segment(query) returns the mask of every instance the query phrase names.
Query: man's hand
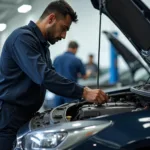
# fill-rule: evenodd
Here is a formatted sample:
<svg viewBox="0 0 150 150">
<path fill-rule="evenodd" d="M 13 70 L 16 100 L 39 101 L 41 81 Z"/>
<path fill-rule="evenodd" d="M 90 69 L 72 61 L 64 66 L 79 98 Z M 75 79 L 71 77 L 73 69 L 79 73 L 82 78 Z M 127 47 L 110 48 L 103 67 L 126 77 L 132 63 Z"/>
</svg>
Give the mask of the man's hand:
<svg viewBox="0 0 150 150">
<path fill-rule="evenodd" d="M 82 76 L 83 79 L 88 79 L 90 76 L 92 72 L 90 71 L 92 70 L 87 70 L 85 75 Z"/>
<path fill-rule="evenodd" d="M 91 89 L 87 87 L 84 88 L 83 97 L 84 99 L 90 102 L 96 103 L 100 103 L 101 104 L 107 102 L 108 98 L 108 97 L 102 90 L 98 89 Z"/>
</svg>

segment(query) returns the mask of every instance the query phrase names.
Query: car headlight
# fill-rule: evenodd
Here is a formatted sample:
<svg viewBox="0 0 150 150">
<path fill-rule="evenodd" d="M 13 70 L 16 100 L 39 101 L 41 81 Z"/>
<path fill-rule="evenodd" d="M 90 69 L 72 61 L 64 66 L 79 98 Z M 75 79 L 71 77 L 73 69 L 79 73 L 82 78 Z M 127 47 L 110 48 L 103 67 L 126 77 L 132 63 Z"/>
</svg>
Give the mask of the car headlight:
<svg viewBox="0 0 150 150">
<path fill-rule="evenodd" d="M 31 130 L 27 133 L 22 132 L 24 133 L 18 135 L 17 137 L 17 141 L 16 148 L 19 150 L 62 150 L 71 148 L 84 141 L 90 137 L 103 130 L 112 125 L 112 121 L 103 121 L 90 120 L 86 121 L 77 121 L 65 123 L 63 123 L 51 126 L 52 127 L 42 128 L 33 131 Z"/>
<path fill-rule="evenodd" d="M 24 142 L 24 147 L 27 149 L 37 150 L 46 149 L 54 148 L 56 147 L 66 138 L 67 134 L 66 132 L 55 133 L 45 132 L 33 132 L 31 133 L 26 136 L 25 137 L 23 141 L 24 141 L 23 144 Z"/>
</svg>

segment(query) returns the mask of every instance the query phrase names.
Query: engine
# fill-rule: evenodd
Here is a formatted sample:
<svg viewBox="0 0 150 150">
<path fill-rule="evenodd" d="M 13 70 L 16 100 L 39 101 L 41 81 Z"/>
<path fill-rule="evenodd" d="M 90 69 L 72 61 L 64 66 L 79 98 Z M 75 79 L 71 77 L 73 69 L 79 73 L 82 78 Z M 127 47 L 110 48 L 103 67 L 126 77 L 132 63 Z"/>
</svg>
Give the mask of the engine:
<svg viewBox="0 0 150 150">
<path fill-rule="evenodd" d="M 76 101 L 71 103 L 67 103 L 65 104 L 50 110 L 48 110 L 42 113 L 36 114 L 35 117 L 33 117 L 30 124 L 32 129 L 38 128 L 41 127 L 45 127 L 49 125 L 65 122 L 81 120 L 87 119 L 100 116 L 107 115 L 111 115 L 128 112 L 135 111 L 137 111 L 150 108 L 149 107 L 149 103 L 145 101 L 144 100 L 143 98 L 129 91 L 121 91 L 123 92 L 118 92 L 110 93 L 109 95 L 109 99 L 108 103 L 107 103 L 100 105 L 95 104 L 84 101 Z"/>
</svg>

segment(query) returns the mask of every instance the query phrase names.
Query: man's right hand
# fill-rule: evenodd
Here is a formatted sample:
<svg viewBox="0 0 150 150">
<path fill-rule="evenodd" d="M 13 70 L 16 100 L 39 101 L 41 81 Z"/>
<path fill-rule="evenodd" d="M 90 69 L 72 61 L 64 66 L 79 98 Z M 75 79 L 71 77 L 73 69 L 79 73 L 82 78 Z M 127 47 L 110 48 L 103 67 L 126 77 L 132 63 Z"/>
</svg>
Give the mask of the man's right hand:
<svg viewBox="0 0 150 150">
<path fill-rule="evenodd" d="M 108 97 L 102 90 L 98 89 L 91 89 L 87 87 L 85 87 L 83 93 L 83 98 L 88 101 L 91 102 L 96 103 L 100 103 L 100 104 L 104 103 L 108 101 Z"/>
</svg>

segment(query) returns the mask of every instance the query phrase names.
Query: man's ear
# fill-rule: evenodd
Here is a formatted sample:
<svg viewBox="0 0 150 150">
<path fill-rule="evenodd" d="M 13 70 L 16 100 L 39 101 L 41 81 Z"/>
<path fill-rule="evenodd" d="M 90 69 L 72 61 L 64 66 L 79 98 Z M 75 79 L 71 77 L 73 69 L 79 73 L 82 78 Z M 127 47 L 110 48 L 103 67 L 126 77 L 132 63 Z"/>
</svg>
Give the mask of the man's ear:
<svg viewBox="0 0 150 150">
<path fill-rule="evenodd" d="M 52 14 L 49 14 L 48 19 L 48 23 L 50 24 L 54 24 L 56 21 L 56 15 L 54 13 L 50 13 Z"/>
</svg>

